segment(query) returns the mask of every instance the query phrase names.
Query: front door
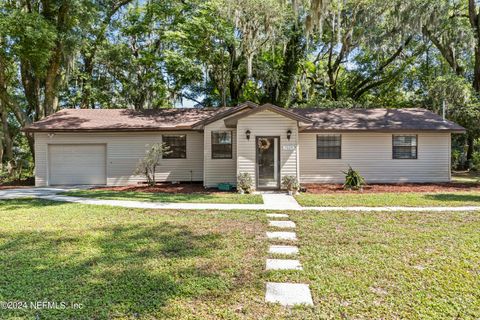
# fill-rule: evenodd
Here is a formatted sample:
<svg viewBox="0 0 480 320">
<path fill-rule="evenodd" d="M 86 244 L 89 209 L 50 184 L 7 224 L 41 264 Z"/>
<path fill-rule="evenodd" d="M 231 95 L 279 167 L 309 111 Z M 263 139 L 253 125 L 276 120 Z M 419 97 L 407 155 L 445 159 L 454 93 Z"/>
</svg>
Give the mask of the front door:
<svg viewBox="0 0 480 320">
<path fill-rule="evenodd" d="M 279 172 L 280 165 L 279 164 L 279 137 L 256 137 L 256 144 L 257 172 L 257 188 L 262 189 L 277 189 L 280 187 Z"/>
</svg>

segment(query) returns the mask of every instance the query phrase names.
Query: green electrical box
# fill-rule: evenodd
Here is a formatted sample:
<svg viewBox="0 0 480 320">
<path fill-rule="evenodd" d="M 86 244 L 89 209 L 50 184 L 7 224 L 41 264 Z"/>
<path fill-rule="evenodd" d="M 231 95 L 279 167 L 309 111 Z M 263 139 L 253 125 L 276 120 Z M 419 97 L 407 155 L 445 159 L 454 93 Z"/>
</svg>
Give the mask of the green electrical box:
<svg viewBox="0 0 480 320">
<path fill-rule="evenodd" d="M 221 191 L 230 191 L 235 187 L 232 184 L 228 183 L 219 183 L 217 186 L 217 188 Z"/>
</svg>

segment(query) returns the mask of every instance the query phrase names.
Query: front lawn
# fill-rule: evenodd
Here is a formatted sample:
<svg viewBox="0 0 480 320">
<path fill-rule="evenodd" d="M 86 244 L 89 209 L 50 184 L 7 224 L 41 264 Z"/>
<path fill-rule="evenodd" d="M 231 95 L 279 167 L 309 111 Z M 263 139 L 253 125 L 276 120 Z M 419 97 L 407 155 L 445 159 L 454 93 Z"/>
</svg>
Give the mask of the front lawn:
<svg viewBox="0 0 480 320">
<path fill-rule="evenodd" d="M 219 193 L 221 192 L 213 193 L 156 193 L 146 192 L 124 191 L 102 190 L 76 190 L 72 191 L 64 192 L 60 194 L 62 195 L 110 200 L 122 200 L 145 201 L 151 202 L 190 203 L 212 203 L 235 204 L 262 204 L 263 200 L 261 195 L 229 193 Z"/>
<path fill-rule="evenodd" d="M 480 206 L 480 192 L 450 192 L 428 193 L 367 193 L 353 192 L 351 193 L 327 194 L 313 194 L 305 193 L 295 196 L 296 200 L 303 206 L 319 206 L 334 207 L 357 206 L 375 207 L 390 206 L 408 206 L 412 207 L 417 206 L 421 207 L 434 206 L 447 206 L 451 207 L 460 206 Z"/>
<path fill-rule="evenodd" d="M 286 276 L 282 273 L 274 273 L 272 280 L 309 281 L 316 308 L 310 318 L 323 319 L 480 319 L 480 212 L 467 213 L 335 213 L 301 212 L 290 216 L 296 224 L 304 273 L 293 273 Z"/>
<path fill-rule="evenodd" d="M 266 219 L 253 213 L 156 211 L 85 205 L 37 200 L 9 200 L 0 202 L 0 301 L 24 301 L 29 303 L 39 301 L 77 303 L 82 305 L 81 309 L 9 310 L 0 305 L 0 319 L 165 319 L 190 319 L 195 317 L 201 319 L 235 318 L 239 314 L 256 310 L 262 312 L 264 307 L 260 297 L 264 294 L 264 282 L 261 278 L 267 247 L 264 238 Z M 247 304 L 248 310 L 242 309 Z"/>
<path fill-rule="evenodd" d="M 0 305 L 0 319 L 302 319 L 438 319 L 442 318 L 475 319 L 480 318 L 480 232 L 480 213 L 379 213 L 289 212 L 290 219 L 296 222 L 301 262 L 305 271 L 264 271 L 268 245 L 266 238 L 267 220 L 264 211 L 193 211 L 143 210 L 24 199 L 0 201 L 0 301 L 81 303 L 82 309 L 35 309 L 10 310 Z M 264 303 L 266 281 L 289 281 L 310 284 L 315 306 L 289 309 Z"/>
</svg>

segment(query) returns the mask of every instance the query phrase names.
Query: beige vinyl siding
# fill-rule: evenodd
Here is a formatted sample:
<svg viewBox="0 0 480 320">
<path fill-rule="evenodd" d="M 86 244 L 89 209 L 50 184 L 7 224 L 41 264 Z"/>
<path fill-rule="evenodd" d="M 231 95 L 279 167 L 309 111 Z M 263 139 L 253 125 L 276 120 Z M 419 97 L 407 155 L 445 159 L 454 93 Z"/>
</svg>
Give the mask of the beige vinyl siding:
<svg viewBox="0 0 480 320">
<path fill-rule="evenodd" d="M 236 144 L 236 130 L 231 128 L 226 128 L 224 124 L 224 119 L 221 119 L 205 126 L 204 131 L 204 154 L 203 152 L 204 160 L 204 186 L 209 187 L 215 187 L 220 183 L 224 182 L 236 185 L 236 161 L 237 155 Z M 232 159 L 212 159 L 211 148 L 212 144 L 211 135 L 213 131 L 232 131 Z"/>
<path fill-rule="evenodd" d="M 280 178 L 286 175 L 292 175 L 297 176 L 298 130 L 297 122 L 276 113 L 269 111 L 262 111 L 240 119 L 237 124 L 237 152 L 238 156 L 237 163 L 237 173 L 244 172 L 250 173 L 256 181 L 256 152 L 255 137 L 260 136 L 280 136 Z M 292 144 L 295 148 L 292 150 L 284 150 L 283 146 Z M 251 131 L 251 139 L 247 141 L 245 133 L 247 130 Z M 287 141 L 287 129 L 292 131 L 291 139 Z"/>
<path fill-rule="evenodd" d="M 344 182 L 344 172 L 350 165 L 364 176 L 367 182 L 382 182 L 387 183 L 410 182 L 444 182 L 450 180 L 450 133 L 342 133 L 342 159 L 316 159 L 316 133 L 300 133 L 299 137 L 300 145 L 300 179 L 302 183 L 317 183 Z M 408 159 L 402 160 L 392 159 L 392 134 L 418 134 L 418 159 Z"/>
<path fill-rule="evenodd" d="M 35 133 L 35 144 L 36 186 L 43 186 L 48 185 L 48 144 L 105 144 L 107 157 L 107 185 L 121 185 L 134 184 L 145 181 L 144 177 L 134 175 L 133 173 L 138 162 L 144 155 L 148 145 L 161 142 L 161 134 L 187 134 L 187 159 L 163 159 L 157 169 L 157 181 L 203 181 L 203 133 L 190 131 L 176 131 L 173 132 L 137 133 L 129 132 L 107 133 L 57 133 L 51 138 L 45 133 Z"/>
</svg>

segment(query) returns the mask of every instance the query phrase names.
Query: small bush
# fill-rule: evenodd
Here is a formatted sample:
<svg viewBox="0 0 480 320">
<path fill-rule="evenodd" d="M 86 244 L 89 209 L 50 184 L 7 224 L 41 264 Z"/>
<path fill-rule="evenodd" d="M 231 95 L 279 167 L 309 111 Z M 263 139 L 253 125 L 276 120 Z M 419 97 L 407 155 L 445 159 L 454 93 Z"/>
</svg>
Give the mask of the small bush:
<svg viewBox="0 0 480 320">
<path fill-rule="evenodd" d="M 238 191 L 248 193 L 250 193 L 254 191 L 254 182 L 252 176 L 248 173 L 244 172 L 237 175 L 237 187 Z"/>
<path fill-rule="evenodd" d="M 453 170 L 457 170 L 460 169 L 463 161 L 463 154 L 461 151 L 457 150 L 452 150 L 451 159 L 451 165 Z"/>
<path fill-rule="evenodd" d="M 288 175 L 287 176 L 283 176 L 282 181 L 282 186 L 288 190 L 289 191 L 298 191 L 300 187 L 300 185 L 296 176 Z"/>
<path fill-rule="evenodd" d="M 475 152 L 472 157 L 471 164 L 471 170 L 478 171 L 480 171 L 480 152 Z"/>
<path fill-rule="evenodd" d="M 351 190 L 358 190 L 362 188 L 366 183 L 365 184 L 365 179 L 356 171 L 350 166 L 347 172 L 344 171 L 345 177 L 345 184 L 343 185 L 344 189 Z"/>
<path fill-rule="evenodd" d="M 166 144 L 162 143 L 160 144 L 158 143 L 153 145 L 148 149 L 144 158 L 140 160 L 134 172 L 134 174 L 144 175 L 146 177 L 148 185 L 153 186 L 156 184 L 156 168 L 159 164 L 161 159 L 162 159 L 162 155 L 169 154 L 170 152 L 169 148 Z"/>
</svg>

